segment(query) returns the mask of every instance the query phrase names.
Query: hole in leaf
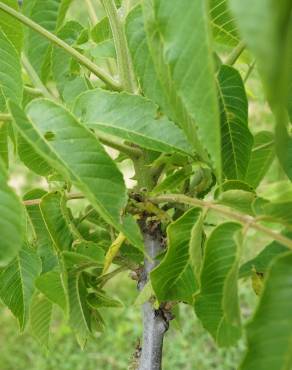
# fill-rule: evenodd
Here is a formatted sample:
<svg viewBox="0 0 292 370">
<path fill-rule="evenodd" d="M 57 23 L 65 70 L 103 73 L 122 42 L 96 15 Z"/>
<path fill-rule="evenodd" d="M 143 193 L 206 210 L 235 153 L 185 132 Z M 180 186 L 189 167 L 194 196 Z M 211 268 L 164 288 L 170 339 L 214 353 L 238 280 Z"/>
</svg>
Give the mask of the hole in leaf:
<svg viewBox="0 0 292 370">
<path fill-rule="evenodd" d="M 48 141 L 53 141 L 55 137 L 55 134 L 53 132 L 49 131 L 48 131 L 44 134 L 44 138 Z"/>
</svg>

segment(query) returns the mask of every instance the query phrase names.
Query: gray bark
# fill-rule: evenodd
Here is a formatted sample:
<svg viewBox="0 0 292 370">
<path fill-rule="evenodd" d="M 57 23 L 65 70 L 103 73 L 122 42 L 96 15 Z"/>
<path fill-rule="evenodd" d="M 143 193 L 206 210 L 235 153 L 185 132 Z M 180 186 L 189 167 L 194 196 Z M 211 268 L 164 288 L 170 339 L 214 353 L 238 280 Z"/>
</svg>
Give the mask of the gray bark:
<svg viewBox="0 0 292 370">
<path fill-rule="evenodd" d="M 142 310 L 143 316 L 143 330 L 142 351 L 138 370 L 161 370 L 163 342 L 164 336 L 169 326 L 167 317 L 165 317 L 162 309 L 155 310 L 150 302 L 146 302 L 143 306 Z M 156 232 L 150 233 L 146 231 L 143 232 L 145 249 L 150 257 L 154 260 L 157 255 L 163 250 L 161 240 L 162 240 L 161 235 L 159 230 L 154 231 Z M 155 266 L 157 262 L 152 263 L 145 259 L 144 268 L 138 287 L 141 291 L 145 285 L 149 277 L 149 273 Z"/>
</svg>

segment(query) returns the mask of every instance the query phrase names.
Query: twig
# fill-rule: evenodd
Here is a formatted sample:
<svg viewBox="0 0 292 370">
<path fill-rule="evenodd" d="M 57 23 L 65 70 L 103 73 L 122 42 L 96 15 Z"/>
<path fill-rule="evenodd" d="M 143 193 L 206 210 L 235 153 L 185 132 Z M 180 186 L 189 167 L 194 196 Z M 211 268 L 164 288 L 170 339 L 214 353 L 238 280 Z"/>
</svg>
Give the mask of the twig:
<svg viewBox="0 0 292 370">
<path fill-rule="evenodd" d="M 22 63 L 32 83 L 41 93 L 44 97 L 55 100 L 55 98 L 49 91 L 43 83 L 36 72 L 31 64 L 27 58 L 23 53 L 22 55 L 22 59 L 21 57 Z"/>
<path fill-rule="evenodd" d="M 291 249 L 292 249 L 292 240 L 288 238 L 281 234 L 277 233 L 262 225 L 258 223 L 259 220 L 251 216 L 246 215 L 239 213 L 215 203 L 209 202 L 179 194 L 169 194 L 161 196 L 148 198 L 149 200 L 155 203 L 163 203 L 168 202 L 181 203 L 195 206 L 203 208 L 212 210 L 217 213 L 228 218 L 235 220 L 245 225 L 248 224 L 250 228 L 252 228 L 262 232 L 269 236 L 275 240 Z"/>
<path fill-rule="evenodd" d="M 124 89 L 129 92 L 134 93 L 136 90 L 135 76 L 133 71 L 131 58 L 129 53 L 128 46 L 123 23 L 118 13 L 114 0 L 100 0 L 103 6 L 109 19 L 116 51 L 119 76 Z"/>
<path fill-rule="evenodd" d="M 32 206 L 40 204 L 41 200 L 42 200 L 41 198 L 37 198 L 37 199 L 24 200 L 23 203 L 26 206 Z M 84 198 L 84 195 L 80 193 L 71 193 L 73 194 L 69 194 L 65 197 L 67 197 L 67 200 L 71 200 L 82 199 Z"/>
<path fill-rule="evenodd" d="M 86 6 L 87 4 L 88 12 L 92 25 L 94 26 L 98 21 L 98 18 L 97 18 L 95 10 L 91 0 L 85 0 Z"/>
<path fill-rule="evenodd" d="M 241 41 L 241 43 L 240 41 L 236 47 L 235 47 L 231 53 L 227 58 L 225 62 L 226 65 L 230 65 L 230 66 L 234 65 L 237 60 L 245 49 L 245 43 Z"/>
<path fill-rule="evenodd" d="M 61 48 L 68 53 L 81 64 L 103 81 L 107 86 L 114 90 L 119 91 L 121 90 L 121 86 L 94 63 L 89 59 L 70 46 L 65 42 L 41 26 L 19 12 L 8 6 L 2 2 L 0 2 L 0 10 L 1 10 L 10 15 L 16 19 L 33 30 L 37 32 L 57 46 Z"/>
</svg>

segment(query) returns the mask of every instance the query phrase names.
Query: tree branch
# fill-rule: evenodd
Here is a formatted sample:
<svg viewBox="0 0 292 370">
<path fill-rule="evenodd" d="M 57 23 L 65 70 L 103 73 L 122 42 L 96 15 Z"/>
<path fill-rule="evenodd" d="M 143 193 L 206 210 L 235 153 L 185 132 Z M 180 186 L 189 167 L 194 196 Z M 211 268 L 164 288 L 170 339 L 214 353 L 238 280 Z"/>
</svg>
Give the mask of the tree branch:
<svg viewBox="0 0 292 370">
<path fill-rule="evenodd" d="M 258 223 L 257 219 L 251 216 L 242 214 L 215 203 L 209 202 L 179 194 L 169 194 L 160 196 L 148 198 L 150 202 L 151 201 L 154 203 L 163 203 L 170 202 L 186 204 L 212 210 L 223 216 L 237 221 L 251 228 L 255 229 L 264 233 L 280 243 L 292 249 L 292 240 L 288 238 L 281 234 L 277 233 L 262 225 Z"/>
<path fill-rule="evenodd" d="M 0 10 L 1 10 L 18 20 L 25 25 L 37 32 L 57 46 L 63 49 L 81 64 L 94 74 L 100 79 L 109 87 L 114 90 L 119 91 L 121 90 L 121 86 L 94 63 L 83 55 L 53 34 L 30 19 L 19 12 L 8 6 L 2 2 L 0 2 Z"/>
<path fill-rule="evenodd" d="M 22 63 L 32 83 L 41 93 L 41 94 L 47 98 L 51 99 L 56 100 L 55 98 L 48 90 L 41 80 L 31 64 L 27 58 L 23 53 L 22 55 L 22 59 L 21 57 Z"/>
<path fill-rule="evenodd" d="M 120 79 L 123 87 L 126 91 L 133 93 L 136 91 L 135 76 L 133 71 L 131 58 L 129 53 L 127 41 L 124 29 L 124 25 L 118 13 L 114 0 L 100 0 L 104 8 L 109 19 L 116 51 L 117 57 L 117 61 Z"/>
<path fill-rule="evenodd" d="M 24 206 L 32 206 L 40 204 L 41 200 L 41 198 L 37 198 L 37 199 L 24 200 L 23 203 Z M 66 196 L 68 201 L 69 200 L 82 199 L 84 198 L 84 195 L 81 193 L 71 193 Z"/>
<path fill-rule="evenodd" d="M 237 60 L 245 49 L 245 43 L 241 41 L 242 42 L 239 42 L 237 46 L 233 49 L 231 53 L 227 58 L 225 62 L 226 65 L 230 65 L 230 66 L 234 65 Z"/>
<path fill-rule="evenodd" d="M 138 370 L 161 370 L 162 356 L 163 342 L 164 336 L 169 326 L 169 320 L 164 315 L 162 309 L 156 310 L 151 303 L 148 300 L 143 306 L 142 310 L 143 314 L 143 331 L 142 352 Z M 162 252 L 161 239 L 160 232 L 156 231 L 155 234 L 147 232 L 147 228 L 142 227 L 143 231 L 145 250 L 154 262 L 149 262 L 146 258 L 144 264 L 144 270 L 138 287 L 141 291 L 148 281 L 150 272 L 158 263 L 155 258 L 158 254 Z"/>
</svg>

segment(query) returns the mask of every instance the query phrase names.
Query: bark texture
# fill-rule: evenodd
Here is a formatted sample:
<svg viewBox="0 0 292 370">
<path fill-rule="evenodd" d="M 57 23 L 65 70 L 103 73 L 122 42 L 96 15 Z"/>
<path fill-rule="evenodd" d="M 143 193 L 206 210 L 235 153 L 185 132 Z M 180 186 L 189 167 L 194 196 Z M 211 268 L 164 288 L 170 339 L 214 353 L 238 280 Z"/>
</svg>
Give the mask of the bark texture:
<svg viewBox="0 0 292 370">
<path fill-rule="evenodd" d="M 142 351 L 138 370 L 161 370 L 162 360 L 162 352 L 164 335 L 168 329 L 169 325 L 169 319 L 165 316 L 162 308 L 155 310 L 150 302 L 145 302 L 142 309 L 143 317 L 143 328 Z M 147 227 L 142 228 L 144 239 L 145 249 L 150 257 L 155 261 L 152 263 L 145 259 L 144 268 L 138 287 L 141 291 L 149 279 L 149 273 L 157 264 L 155 257 L 163 251 L 162 240 L 162 235 L 158 226 L 153 230 L 147 229 Z"/>
</svg>

